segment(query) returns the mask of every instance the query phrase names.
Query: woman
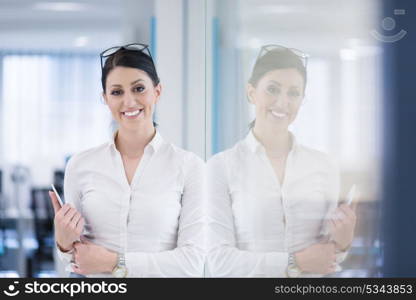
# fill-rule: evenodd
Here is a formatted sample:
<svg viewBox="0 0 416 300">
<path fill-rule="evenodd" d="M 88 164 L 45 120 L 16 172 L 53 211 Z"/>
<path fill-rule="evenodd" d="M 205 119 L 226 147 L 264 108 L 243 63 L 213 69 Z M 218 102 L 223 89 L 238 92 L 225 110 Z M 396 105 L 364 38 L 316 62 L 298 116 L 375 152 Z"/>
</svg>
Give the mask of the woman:
<svg viewBox="0 0 416 300">
<path fill-rule="evenodd" d="M 202 276 L 204 258 L 202 244 L 203 240 L 202 189 L 204 162 L 195 155 L 166 142 L 155 128 L 153 121 L 154 108 L 162 93 L 162 88 L 147 45 L 131 44 L 125 46 L 111 48 L 101 53 L 103 97 L 119 127 L 110 142 L 74 155 L 67 164 L 64 185 L 65 204 L 61 209 L 52 192 L 51 196 L 55 209 L 55 236 L 60 256 L 68 264 L 72 261 L 72 272 L 91 277 L 115 276 L 120 277 L 173 277 Z"/>
<path fill-rule="evenodd" d="M 274 277 L 321 276 L 336 271 L 337 265 L 343 258 L 352 240 L 355 223 L 354 210 L 346 205 L 337 206 L 339 187 L 337 169 L 324 153 L 299 145 L 288 127 L 295 120 L 303 100 L 306 83 L 306 55 L 296 50 L 274 45 L 269 45 L 262 48 L 253 70 L 247 89 L 247 95 L 250 102 L 255 105 L 256 119 L 247 137 L 232 148 L 216 155 L 208 161 L 209 227 L 210 250 L 207 257 L 207 270 L 211 276 L 220 277 L 227 276 Z M 343 219 L 332 218 L 326 221 L 331 212 Z M 328 227 L 330 231 L 330 237 L 322 235 Z"/>
</svg>

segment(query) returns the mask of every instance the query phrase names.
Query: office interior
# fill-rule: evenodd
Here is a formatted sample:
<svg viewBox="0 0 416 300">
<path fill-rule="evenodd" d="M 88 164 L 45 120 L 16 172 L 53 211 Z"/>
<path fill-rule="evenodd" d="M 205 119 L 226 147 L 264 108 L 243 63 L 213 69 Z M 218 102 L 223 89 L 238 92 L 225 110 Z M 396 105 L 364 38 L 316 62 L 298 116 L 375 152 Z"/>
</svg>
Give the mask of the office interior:
<svg viewBox="0 0 416 300">
<path fill-rule="evenodd" d="M 385 44 L 373 35 L 374 31 L 387 32 L 380 22 L 387 15 L 381 1 L 301 0 L 76 0 L 66 1 L 0 0 L 0 263 L 0 277 L 59 277 L 66 276 L 55 254 L 53 232 L 53 210 L 47 194 L 52 182 L 62 196 L 65 165 L 72 154 L 109 141 L 115 126 L 101 96 L 99 52 L 112 46 L 136 42 L 149 43 L 161 80 L 164 94 L 156 107 L 155 120 L 164 138 L 206 160 L 215 154 L 231 147 L 248 133 L 248 125 L 254 118 L 254 108 L 247 101 L 245 87 L 260 47 L 266 44 L 277 44 L 302 50 L 308 54 L 308 83 L 305 99 L 298 117 L 291 129 L 301 143 L 327 153 L 337 161 L 341 175 L 341 198 L 345 198 L 352 185 L 359 186 L 361 196 L 357 211 L 358 221 L 354 240 L 344 267 L 333 277 L 382 277 L 384 260 L 380 229 L 383 173 L 383 92 Z M 399 26 L 401 16 L 391 14 Z"/>
</svg>

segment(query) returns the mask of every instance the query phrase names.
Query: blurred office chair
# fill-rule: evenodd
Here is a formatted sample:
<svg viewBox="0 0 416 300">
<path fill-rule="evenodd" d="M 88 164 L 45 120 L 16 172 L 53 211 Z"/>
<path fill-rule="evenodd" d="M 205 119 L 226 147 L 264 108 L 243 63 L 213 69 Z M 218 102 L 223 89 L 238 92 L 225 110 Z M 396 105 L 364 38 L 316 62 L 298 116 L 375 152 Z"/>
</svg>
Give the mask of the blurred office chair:
<svg viewBox="0 0 416 300">
<path fill-rule="evenodd" d="M 37 241 L 38 247 L 34 253 L 33 257 L 29 257 L 33 274 L 35 277 L 39 273 L 44 269 L 53 269 L 54 234 L 53 227 L 54 211 L 48 195 L 50 188 L 32 188 L 31 193 L 32 197 L 31 206 L 34 218 L 35 237 Z"/>
<path fill-rule="evenodd" d="M 48 188 L 32 188 L 31 193 L 31 207 L 34 218 L 35 235 L 38 245 L 38 247 L 33 256 L 31 262 L 34 276 L 38 277 L 38 275 L 47 271 L 51 271 L 55 269 L 54 262 L 54 251 L 55 247 L 54 234 L 54 226 L 53 222 L 54 218 L 54 211 L 48 192 L 52 189 Z M 58 193 L 62 195 L 63 191 L 64 171 L 60 170 L 55 170 L 53 174 L 53 183 L 55 186 Z"/>
</svg>

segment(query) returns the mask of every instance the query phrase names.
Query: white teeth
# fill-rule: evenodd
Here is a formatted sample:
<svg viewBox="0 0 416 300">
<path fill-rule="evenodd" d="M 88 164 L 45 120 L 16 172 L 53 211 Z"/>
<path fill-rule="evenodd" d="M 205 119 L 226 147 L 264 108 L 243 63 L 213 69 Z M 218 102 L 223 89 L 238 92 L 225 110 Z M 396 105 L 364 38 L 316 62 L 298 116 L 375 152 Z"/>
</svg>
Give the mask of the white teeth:
<svg viewBox="0 0 416 300">
<path fill-rule="evenodd" d="M 273 111 L 270 112 L 275 116 L 279 118 L 283 118 L 287 116 L 288 115 L 284 113 L 280 113 Z"/>
<path fill-rule="evenodd" d="M 140 110 L 135 110 L 137 111 L 128 112 L 124 112 L 125 115 L 128 116 L 134 116 L 139 114 L 140 112 Z"/>
</svg>

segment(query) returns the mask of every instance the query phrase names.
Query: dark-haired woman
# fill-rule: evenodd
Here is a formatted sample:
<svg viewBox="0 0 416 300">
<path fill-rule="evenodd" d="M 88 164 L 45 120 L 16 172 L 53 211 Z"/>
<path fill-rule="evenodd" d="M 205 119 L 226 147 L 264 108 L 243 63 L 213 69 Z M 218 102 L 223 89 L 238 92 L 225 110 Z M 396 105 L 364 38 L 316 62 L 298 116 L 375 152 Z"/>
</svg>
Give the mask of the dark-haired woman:
<svg viewBox="0 0 416 300">
<path fill-rule="evenodd" d="M 299 144 L 288 127 L 295 119 L 302 103 L 306 84 L 306 55 L 297 50 L 275 45 L 264 46 L 257 60 L 247 87 L 248 100 L 255 106 L 256 119 L 247 137 L 232 148 L 213 156 L 208 163 L 208 186 L 209 242 L 210 250 L 207 256 L 207 270 L 210 276 L 221 277 L 275 277 L 322 276 L 336 271 L 338 263 L 345 257 L 345 253 L 352 240 L 355 223 L 354 210 L 346 205 L 338 206 L 339 178 L 337 168 L 327 155 Z M 332 218 L 333 213 L 339 215 L 341 219 Z"/>
<path fill-rule="evenodd" d="M 204 259 L 203 246 L 202 188 L 204 162 L 195 155 L 166 142 L 155 127 L 153 121 L 154 108 L 160 97 L 162 89 L 153 61 L 146 45 L 131 44 L 124 46 L 111 48 L 101 53 L 103 98 L 118 126 L 113 138 L 107 143 L 74 155 L 67 164 L 65 176 L 64 191 L 66 203 L 61 209 L 53 194 L 51 194 L 55 209 L 55 236 L 60 256 L 75 273 L 92 277 L 175 277 L 202 276 Z"/>
</svg>

